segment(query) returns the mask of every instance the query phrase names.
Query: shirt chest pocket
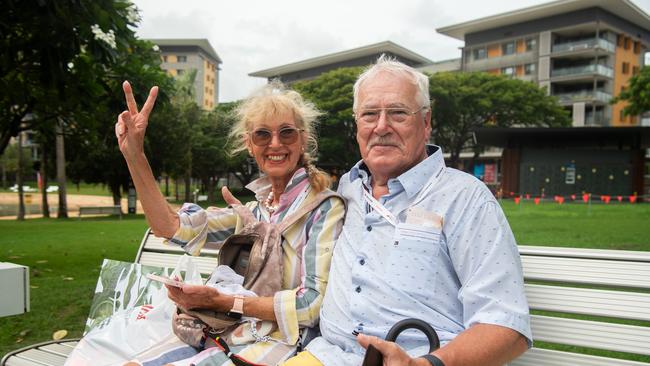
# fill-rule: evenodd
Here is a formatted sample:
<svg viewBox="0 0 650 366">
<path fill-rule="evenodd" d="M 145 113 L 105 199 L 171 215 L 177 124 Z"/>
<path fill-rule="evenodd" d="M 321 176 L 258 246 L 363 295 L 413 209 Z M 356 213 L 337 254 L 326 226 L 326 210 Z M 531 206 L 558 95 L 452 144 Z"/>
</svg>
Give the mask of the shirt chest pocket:
<svg viewBox="0 0 650 366">
<path fill-rule="evenodd" d="M 403 223 L 399 223 L 395 231 L 390 252 L 387 274 L 395 290 L 402 291 L 405 295 L 418 297 L 430 295 L 434 289 L 436 280 L 434 277 L 437 271 L 441 240 L 441 230 L 437 228 Z"/>
</svg>

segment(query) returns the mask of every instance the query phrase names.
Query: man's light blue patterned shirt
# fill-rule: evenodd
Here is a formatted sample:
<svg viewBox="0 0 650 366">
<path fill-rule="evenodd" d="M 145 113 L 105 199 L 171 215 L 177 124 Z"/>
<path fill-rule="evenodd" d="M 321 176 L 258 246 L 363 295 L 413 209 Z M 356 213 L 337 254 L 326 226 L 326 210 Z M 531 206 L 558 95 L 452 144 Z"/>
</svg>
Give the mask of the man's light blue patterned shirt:
<svg viewBox="0 0 650 366">
<path fill-rule="evenodd" d="M 524 291 L 521 263 L 513 234 L 498 203 L 487 187 L 473 176 L 445 166 L 441 149 L 436 146 L 427 146 L 429 157 L 398 177 L 388 181 L 389 193 L 378 200 L 397 218 L 397 228 L 366 203 L 363 192 L 370 187 L 370 176 L 361 161 L 341 178 L 338 192 L 348 200 L 348 209 L 342 233 L 336 243 L 328 285 L 320 316 L 321 336 L 310 343 L 307 349 L 326 365 L 360 365 L 365 352 L 351 332 L 356 331 L 383 338 L 394 323 L 406 318 L 421 318 L 435 328 L 443 345 L 472 325 L 478 323 L 494 324 L 514 329 L 531 340 L 529 311 Z M 428 353 L 428 342 L 422 332 L 411 330 L 401 334 L 397 342 L 414 357 Z M 434 223 L 417 225 L 406 223 L 408 208 L 428 213 L 434 213 L 442 218 L 442 229 L 436 228 Z"/>
</svg>

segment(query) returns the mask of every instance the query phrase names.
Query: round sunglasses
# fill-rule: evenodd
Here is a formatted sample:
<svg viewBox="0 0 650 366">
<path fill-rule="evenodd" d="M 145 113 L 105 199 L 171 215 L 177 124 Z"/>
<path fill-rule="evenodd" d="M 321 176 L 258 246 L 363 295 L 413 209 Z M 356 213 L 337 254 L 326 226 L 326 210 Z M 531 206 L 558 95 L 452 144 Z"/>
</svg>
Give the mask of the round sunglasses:
<svg viewBox="0 0 650 366">
<path fill-rule="evenodd" d="M 298 129 L 294 127 L 283 127 L 277 131 L 277 132 L 262 128 L 254 130 L 250 135 L 253 143 L 258 146 L 265 146 L 270 144 L 274 133 L 277 133 L 280 143 L 286 145 L 290 145 L 294 143 L 298 140 L 299 133 L 303 131 L 302 129 Z"/>
</svg>

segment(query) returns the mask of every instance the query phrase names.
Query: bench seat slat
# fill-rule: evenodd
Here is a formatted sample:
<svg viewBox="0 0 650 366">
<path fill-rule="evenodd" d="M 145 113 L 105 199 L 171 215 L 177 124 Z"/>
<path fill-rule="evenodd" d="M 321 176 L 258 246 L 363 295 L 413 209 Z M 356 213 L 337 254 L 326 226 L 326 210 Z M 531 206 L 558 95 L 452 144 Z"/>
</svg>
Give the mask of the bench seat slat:
<svg viewBox="0 0 650 366">
<path fill-rule="evenodd" d="M 616 317 L 617 318 L 650 321 L 650 293 L 639 293 L 566 287 L 559 287 L 542 285 L 526 284 L 525 286 L 528 302 L 531 309 L 600 316 Z"/>
<path fill-rule="evenodd" d="M 576 346 L 596 348 L 606 350 L 626 352 L 645 355 L 650 355 L 650 327 L 645 327 L 571 319 L 532 315 L 531 320 L 531 325 L 534 338 L 536 340 Z"/>
<path fill-rule="evenodd" d="M 43 346 L 37 348 L 46 352 L 59 355 L 63 357 L 67 357 L 72 351 L 74 347 L 68 346 L 64 345 L 66 344 L 59 344 L 55 343 L 47 345 Z"/>
<path fill-rule="evenodd" d="M 650 252 L 629 251 L 619 250 L 596 249 L 582 248 L 558 247 L 533 246 L 523 245 L 519 245 L 518 248 L 521 255 L 532 256 L 558 257 L 569 258 L 598 259 L 626 261 L 643 262 L 650 262 Z"/>
<path fill-rule="evenodd" d="M 533 348 L 517 359 L 508 364 L 510 366 L 595 366 L 646 366 L 649 364 L 634 361 L 601 357 L 590 355 L 544 349 L 537 348 Z"/>
<path fill-rule="evenodd" d="M 174 268 L 178 261 L 179 257 L 178 255 L 161 253 L 147 252 L 142 252 L 139 263 L 144 265 Z M 193 257 L 193 261 L 197 266 L 201 275 L 210 275 L 218 263 L 216 258 L 210 257 Z"/>
<path fill-rule="evenodd" d="M 641 288 L 650 289 L 650 263 L 638 262 L 620 262 L 604 260 L 549 257 L 522 256 L 522 261 L 525 280 L 540 280 L 616 286 Z"/>
<path fill-rule="evenodd" d="M 20 358 L 18 356 L 14 356 L 10 358 L 9 358 L 4 365 L 7 366 L 43 366 L 48 364 L 38 363 L 33 361 Z M 63 362 L 61 365 L 50 365 L 53 366 L 63 366 Z"/>
<path fill-rule="evenodd" d="M 51 365 L 64 365 L 66 357 L 38 349 L 30 349 L 21 353 L 18 358 L 28 361 L 32 361 L 36 364 Z"/>
</svg>

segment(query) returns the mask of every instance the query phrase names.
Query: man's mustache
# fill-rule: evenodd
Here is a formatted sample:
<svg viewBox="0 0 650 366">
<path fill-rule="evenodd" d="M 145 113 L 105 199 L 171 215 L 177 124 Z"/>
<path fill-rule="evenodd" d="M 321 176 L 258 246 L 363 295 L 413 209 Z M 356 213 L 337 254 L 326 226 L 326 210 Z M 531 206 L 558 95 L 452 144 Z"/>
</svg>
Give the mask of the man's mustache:
<svg viewBox="0 0 650 366">
<path fill-rule="evenodd" d="M 376 146 L 388 146 L 401 147 L 401 144 L 390 137 L 383 137 L 379 136 L 381 137 L 375 137 L 373 138 L 368 142 L 367 149 L 370 149 Z"/>
</svg>

